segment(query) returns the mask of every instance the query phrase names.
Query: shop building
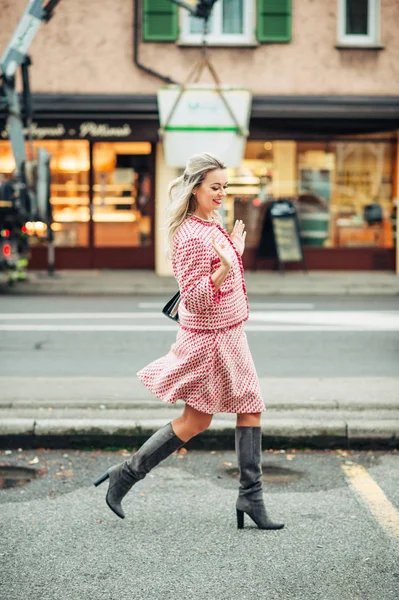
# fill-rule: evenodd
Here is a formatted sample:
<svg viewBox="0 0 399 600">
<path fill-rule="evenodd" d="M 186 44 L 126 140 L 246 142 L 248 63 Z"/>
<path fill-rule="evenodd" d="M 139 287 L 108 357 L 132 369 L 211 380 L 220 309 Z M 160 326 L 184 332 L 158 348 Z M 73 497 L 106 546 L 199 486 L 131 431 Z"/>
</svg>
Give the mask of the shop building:
<svg viewBox="0 0 399 600">
<path fill-rule="evenodd" d="M 55 248 L 56 268 L 135 268 L 154 269 L 154 215 L 155 147 L 157 140 L 157 120 L 154 111 L 150 118 L 146 119 L 147 98 L 133 97 L 125 98 L 109 97 L 37 95 L 35 99 L 36 119 L 33 125 L 34 146 L 43 146 L 50 152 L 52 177 L 51 196 Z M 32 222 L 29 226 L 32 256 L 30 262 L 31 268 L 46 268 L 47 260 L 44 225 Z M 14 166 L 10 144 L 7 140 L 7 131 L 3 128 L 0 134 L 0 171 L 3 177 L 12 172 Z"/>
<path fill-rule="evenodd" d="M 389 0 L 357 2 L 338 0 L 327 14 L 324 2 L 263 2 L 219 0 L 209 36 L 211 57 L 223 82 L 249 87 L 254 95 L 248 140 L 241 167 L 229 170 L 229 189 L 224 215 L 228 231 L 236 218 L 244 219 L 248 232 L 244 266 L 253 267 L 265 208 L 271 199 L 288 197 L 296 201 L 309 269 L 395 269 L 395 202 L 398 197 L 399 64 L 393 58 L 399 49 L 393 23 L 399 16 L 399 4 Z M 141 69 L 141 65 L 182 82 L 198 52 L 199 37 L 196 24 L 168 1 L 124 2 L 102 2 L 95 17 L 86 13 L 76 0 L 69 1 L 68 6 L 60 4 L 52 21 L 38 33 L 31 72 L 35 111 L 34 144 L 46 146 L 52 156 L 52 201 L 57 268 L 153 268 L 160 274 L 171 273 L 164 255 L 162 226 L 167 199 L 167 182 L 180 173 L 166 165 L 158 135 L 159 122 L 155 93 L 161 82 Z M 40 224 L 31 224 L 32 268 L 46 268 L 47 255 Z M 0 177 L 7 177 L 14 167 L 3 116 L 0 112 Z M 5 11 L 10 31 L 26 6 L 19 0 Z M 349 10 L 357 4 L 359 11 L 349 24 L 359 31 L 351 36 L 343 25 L 343 5 Z M 257 268 L 275 268 L 274 260 L 259 260 Z M 0 45 L 6 45 L 5 31 L 0 34 Z M 134 42 L 136 33 L 140 37 L 139 52 Z M 95 38 L 103 41 L 95 53 Z M 78 40 L 72 48 L 66 38 Z M 281 4 L 278 14 L 271 9 Z M 135 26 L 136 13 L 141 21 Z"/>
</svg>

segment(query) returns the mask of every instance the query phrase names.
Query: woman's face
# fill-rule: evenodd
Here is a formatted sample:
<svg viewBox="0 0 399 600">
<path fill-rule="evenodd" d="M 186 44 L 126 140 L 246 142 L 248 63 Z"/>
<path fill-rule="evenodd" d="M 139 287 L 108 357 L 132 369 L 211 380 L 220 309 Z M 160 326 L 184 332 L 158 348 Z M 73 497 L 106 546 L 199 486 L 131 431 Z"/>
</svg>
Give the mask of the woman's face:
<svg viewBox="0 0 399 600">
<path fill-rule="evenodd" d="M 214 169 L 216 170 L 209 171 L 200 185 L 194 191 L 195 197 L 197 201 L 198 207 L 203 214 L 210 214 L 213 210 L 217 210 L 221 205 L 224 198 L 226 196 L 228 183 L 227 180 L 227 171 L 224 169 Z"/>
</svg>

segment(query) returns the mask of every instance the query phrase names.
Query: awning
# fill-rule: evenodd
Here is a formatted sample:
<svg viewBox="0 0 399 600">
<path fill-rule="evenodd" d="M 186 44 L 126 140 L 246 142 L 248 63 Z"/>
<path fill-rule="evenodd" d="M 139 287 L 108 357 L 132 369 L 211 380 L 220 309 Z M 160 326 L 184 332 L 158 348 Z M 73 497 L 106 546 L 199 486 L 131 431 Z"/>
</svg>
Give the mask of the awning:
<svg viewBox="0 0 399 600">
<path fill-rule="evenodd" d="M 254 96 L 253 101 L 251 119 L 251 133 L 258 134 L 266 128 L 273 134 L 281 133 L 285 138 L 287 133 L 315 136 L 331 136 L 390 131 L 399 129 L 399 96 Z"/>
<path fill-rule="evenodd" d="M 317 137 L 389 131 L 399 129 L 399 96 L 264 96 L 254 96 L 252 107 L 250 128 L 251 136 L 257 138 L 280 135 L 285 138 L 296 136 L 303 137 Z M 128 120 L 144 121 L 153 121 L 152 126 L 155 130 L 159 125 L 156 95 L 33 94 L 34 115 L 36 120 L 73 119 L 87 119 Z M 0 107 L 0 119 L 5 119 L 5 109 Z"/>
</svg>

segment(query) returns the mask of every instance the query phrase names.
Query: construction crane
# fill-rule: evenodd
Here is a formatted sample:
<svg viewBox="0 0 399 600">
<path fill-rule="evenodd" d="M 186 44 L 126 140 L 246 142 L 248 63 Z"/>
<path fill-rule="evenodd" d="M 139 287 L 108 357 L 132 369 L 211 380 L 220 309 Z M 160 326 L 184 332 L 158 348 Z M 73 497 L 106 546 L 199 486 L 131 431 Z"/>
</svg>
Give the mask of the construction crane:
<svg viewBox="0 0 399 600">
<path fill-rule="evenodd" d="M 50 196 L 50 154 L 43 148 L 34 149 L 31 131 L 33 112 L 29 81 L 29 69 L 31 62 L 28 53 L 31 45 L 41 24 L 49 21 L 53 15 L 55 7 L 62 0 L 49 0 L 43 6 L 43 0 L 30 0 L 0 61 L 0 105 L 5 106 L 7 130 L 15 161 L 15 169 L 9 180 L 0 186 L 0 271 L 4 270 L 8 273 L 9 283 L 26 277 L 26 271 L 28 251 L 28 238 L 26 227 L 27 221 L 40 221 L 47 225 L 48 259 L 50 274 L 54 269 L 54 250 Z M 191 14 L 204 20 L 204 32 L 214 4 L 218 0 L 198 0 L 190 3 L 182 0 L 169 0 L 188 10 Z M 21 70 L 23 87 L 22 94 L 22 104 L 16 89 L 16 74 L 20 66 Z"/>
<path fill-rule="evenodd" d="M 0 187 L 0 270 L 7 271 L 9 283 L 26 276 L 27 256 L 28 252 L 27 245 L 26 222 L 31 221 L 41 221 L 47 225 L 47 240 L 52 247 L 53 242 L 51 224 L 52 220 L 50 198 L 50 155 L 44 148 L 40 148 L 35 152 L 30 131 L 33 113 L 29 82 L 29 67 L 31 63 L 28 53 L 31 45 L 41 24 L 49 21 L 53 14 L 54 9 L 61 0 L 50 0 L 43 7 L 43 0 L 29 0 L 28 5 L 17 26 L 5 51 L 0 60 L 0 104 L 6 108 L 6 126 L 14 157 L 15 169 L 9 180 Z M 21 70 L 23 88 L 22 95 L 22 104 L 16 89 L 16 76 L 19 66 Z M 26 141 L 25 127 L 28 133 Z"/>
</svg>

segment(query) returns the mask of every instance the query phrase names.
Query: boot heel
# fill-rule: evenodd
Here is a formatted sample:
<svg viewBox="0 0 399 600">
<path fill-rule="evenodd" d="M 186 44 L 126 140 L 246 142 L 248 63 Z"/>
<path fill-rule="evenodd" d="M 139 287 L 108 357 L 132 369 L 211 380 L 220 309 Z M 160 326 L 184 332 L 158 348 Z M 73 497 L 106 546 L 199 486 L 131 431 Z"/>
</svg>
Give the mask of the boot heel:
<svg viewBox="0 0 399 600">
<path fill-rule="evenodd" d="M 94 484 L 96 487 L 109 478 L 109 474 L 108 471 L 107 471 L 98 478 L 95 480 Z"/>
<path fill-rule="evenodd" d="M 243 529 L 244 525 L 244 512 L 238 509 L 236 509 L 237 519 L 237 528 L 239 529 Z"/>
</svg>

